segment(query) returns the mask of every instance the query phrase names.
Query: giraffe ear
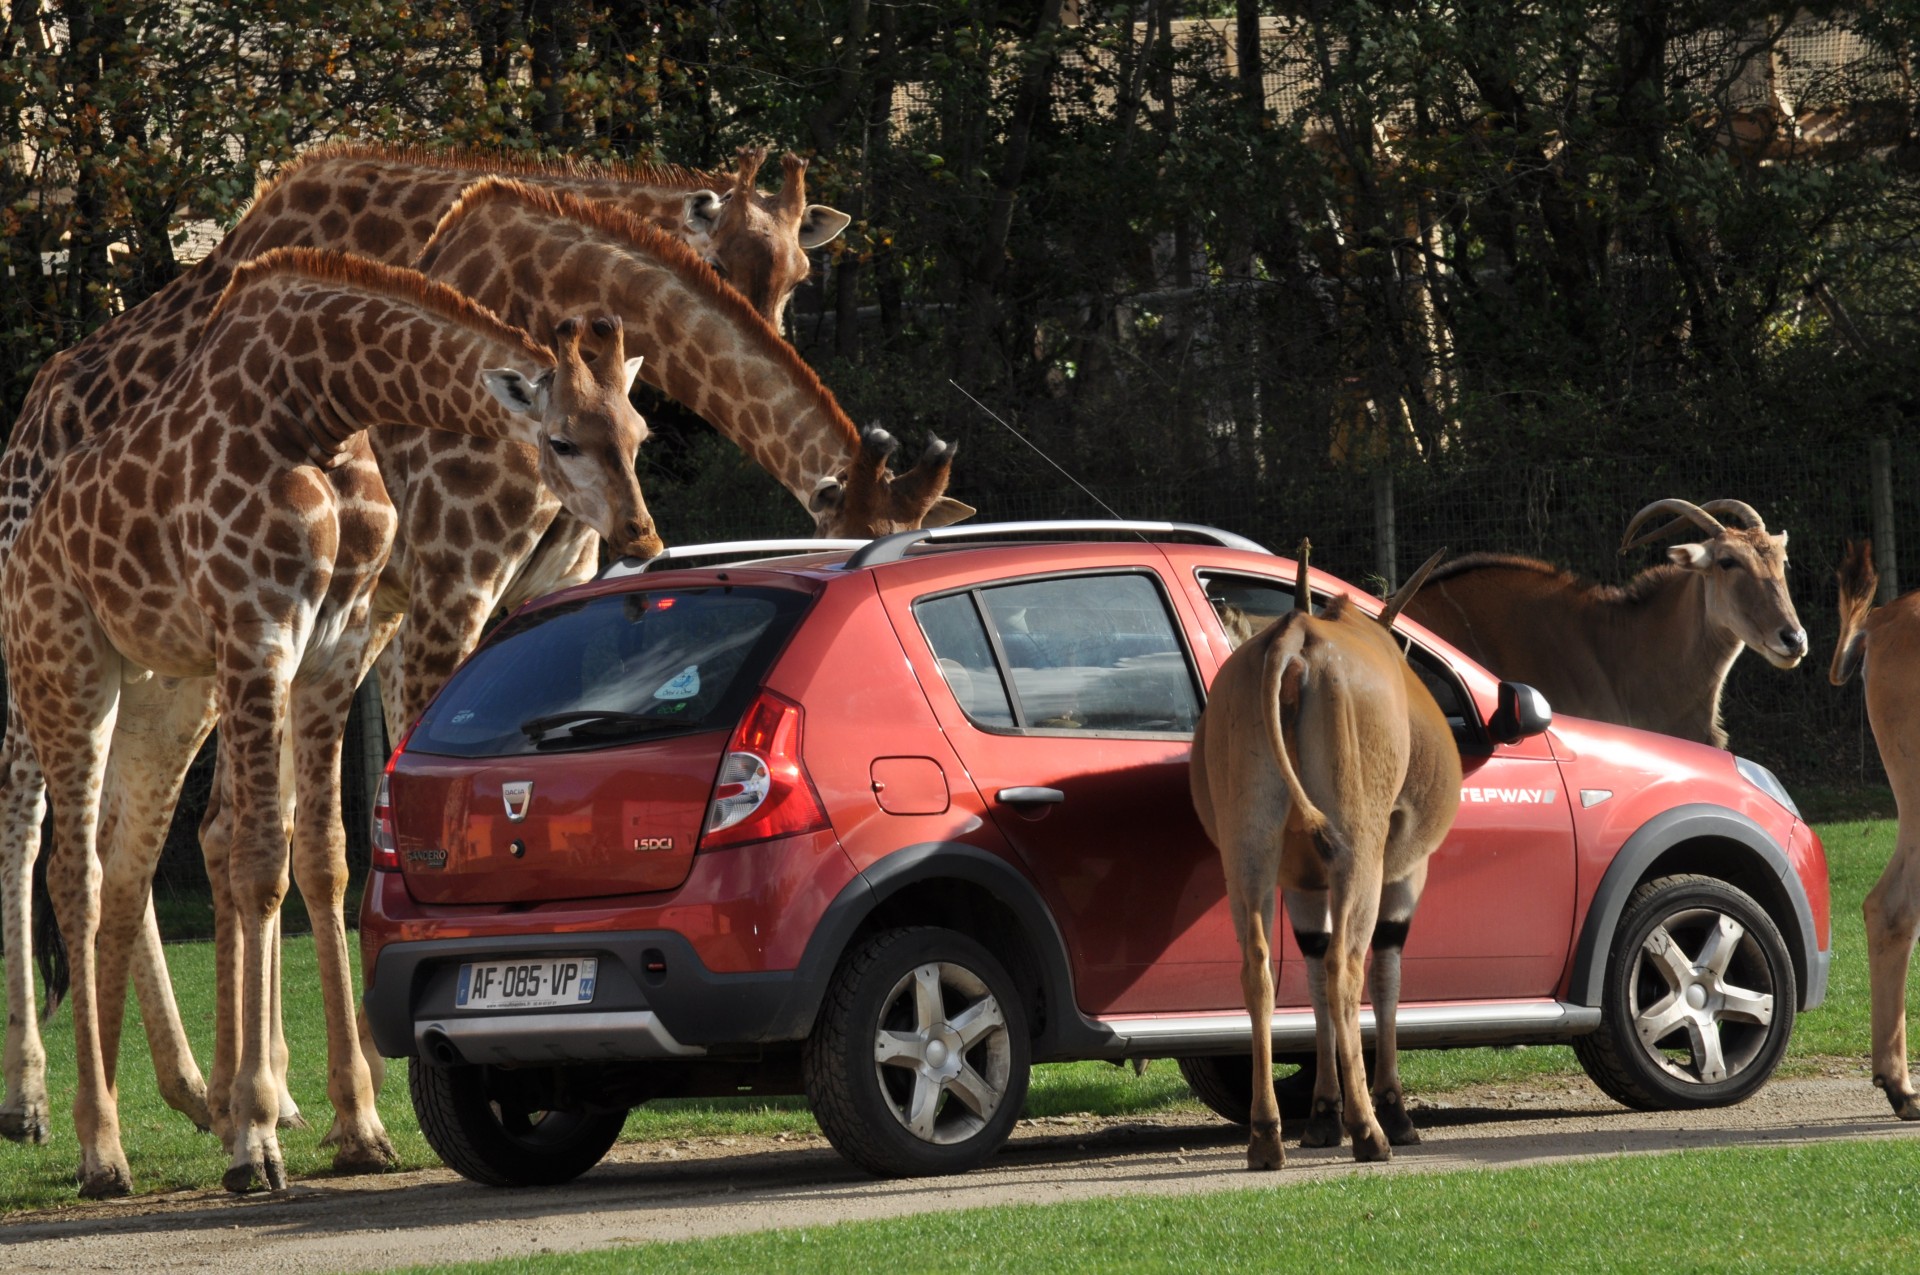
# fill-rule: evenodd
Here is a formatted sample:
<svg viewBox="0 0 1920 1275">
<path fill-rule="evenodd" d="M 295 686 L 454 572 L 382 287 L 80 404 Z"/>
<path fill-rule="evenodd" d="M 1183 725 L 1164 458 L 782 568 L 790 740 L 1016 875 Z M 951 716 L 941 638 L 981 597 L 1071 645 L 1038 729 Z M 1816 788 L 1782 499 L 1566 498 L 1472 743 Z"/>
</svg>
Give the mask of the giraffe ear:
<svg viewBox="0 0 1920 1275">
<path fill-rule="evenodd" d="M 844 501 L 845 489 L 841 480 L 836 477 L 824 477 L 817 482 L 808 503 L 809 510 L 817 515 L 838 509 Z"/>
<path fill-rule="evenodd" d="M 802 216 L 798 232 L 799 246 L 804 250 L 811 250 L 832 241 L 851 223 L 851 216 L 826 205 L 814 204 L 808 206 Z"/>
<path fill-rule="evenodd" d="M 686 195 L 683 217 L 686 225 L 694 234 L 703 236 L 710 235 L 717 224 L 724 205 L 722 196 L 711 190 L 702 189 Z"/>
<path fill-rule="evenodd" d="M 931 508 L 919 523 L 922 529 L 931 529 L 951 525 L 972 516 L 977 512 L 975 508 L 961 501 L 942 496 Z"/>
<path fill-rule="evenodd" d="M 555 369 L 548 368 L 532 379 L 512 368 L 488 368 L 482 372 L 482 379 L 490 393 L 507 411 L 519 414 L 544 415 Z"/>
<path fill-rule="evenodd" d="M 644 356 L 635 356 L 625 360 L 624 368 L 624 392 L 630 393 L 639 371 L 644 361 Z"/>
</svg>

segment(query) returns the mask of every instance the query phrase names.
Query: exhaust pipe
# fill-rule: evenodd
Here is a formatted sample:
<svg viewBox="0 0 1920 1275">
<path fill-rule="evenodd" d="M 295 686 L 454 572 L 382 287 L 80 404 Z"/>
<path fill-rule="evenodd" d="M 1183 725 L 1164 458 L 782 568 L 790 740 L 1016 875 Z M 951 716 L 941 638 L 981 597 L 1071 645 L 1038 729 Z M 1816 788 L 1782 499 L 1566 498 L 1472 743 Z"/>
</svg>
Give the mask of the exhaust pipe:
<svg viewBox="0 0 1920 1275">
<path fill-rule="evenodd" d="M 421 1033 L 419 1042 L 422 1056 L 433 1065 L 447 1067 L 460 1065 L 465 1061 L 458 1048 L 444 1030 L 434 1026 Z"/>
</svg>

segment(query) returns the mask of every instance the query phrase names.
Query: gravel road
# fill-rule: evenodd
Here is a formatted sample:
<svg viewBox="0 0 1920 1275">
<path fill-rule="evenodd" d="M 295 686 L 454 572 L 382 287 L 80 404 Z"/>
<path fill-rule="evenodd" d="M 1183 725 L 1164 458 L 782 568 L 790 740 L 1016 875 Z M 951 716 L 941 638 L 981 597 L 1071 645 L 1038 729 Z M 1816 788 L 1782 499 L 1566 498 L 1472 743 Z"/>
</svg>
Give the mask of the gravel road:
<svg viewBox="0 0 1920 1275">
<path fill-rule="evenodd" d="M 1581 1079 L 1476 1088 L 1414 1106 L 1424 1145 L 1400 1150 L 1388 1166 L 1356 1166 L 1345 1151 L 1302 1150 L 1288 1130 L 1288 1166 L 1277 1175 L 1245 1172 L 1241 1131 L 1200 1115 L 1141 1118 L 1050 1117 L 1026 1122 L 988 1168 L 961 1177 L 879 1182 L 848 1166 L 820 1137 L 722 1138 L 620 1145 L 599 1168 L 565 1188 L 503 1191 L 474 1186 L 446 1170 L 299 1181 L 279 1195 L 236 1200 L 219 1192 L 182 1192 L 26 1214 L 0 1223 L 0 1267 L 11 1272 L 130 1270 L 218 1275 L 375 1270 L 427 1262 L 516 1256 L 1013 1203 L 1051 1202 L 1120 1195 L 1167 1195 L 1267 1187 L 1357 1173 L 1400 1173 L 1507 1167 L 1608 1155 L 1661 1153 L 1711 1146 L 1775 1146 L 1854 1139 L 1920 1136 L 1920 1130 L 1897 1123 L 1863 1076 L 1777 1080 L 1741 1107 L 1706 1112 L 1640 1113 L 1622 1109 Z"/>
</svg>

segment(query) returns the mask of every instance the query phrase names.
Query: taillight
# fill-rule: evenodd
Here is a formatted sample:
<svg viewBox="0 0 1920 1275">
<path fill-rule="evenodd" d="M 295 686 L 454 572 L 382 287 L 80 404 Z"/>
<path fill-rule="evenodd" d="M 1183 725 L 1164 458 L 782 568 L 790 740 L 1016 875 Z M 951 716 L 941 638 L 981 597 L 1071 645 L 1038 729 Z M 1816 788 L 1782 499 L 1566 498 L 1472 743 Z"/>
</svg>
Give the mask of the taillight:
<svg viewBox="0 0 1920 1275">
<path fill-rule="evenodd" d="M 764 690 L 745 712 L 722 764 L 709 803 L 699 848 L 703 850 L 811 832 L 829 827 L 823 805 L 801 762 L 801 706 Z"/>
<path fill-rule="evenodd" d="M 377 871 L 401 871 L 401 864 L 397 849 L 397 836 L 390 795 L 390 782 L 392 773 L 404 750 L 411 731 L 409 730 L 392 752 L 378 785 L 373 803 L 371 841 L 371 867 Z"/>
</svg>

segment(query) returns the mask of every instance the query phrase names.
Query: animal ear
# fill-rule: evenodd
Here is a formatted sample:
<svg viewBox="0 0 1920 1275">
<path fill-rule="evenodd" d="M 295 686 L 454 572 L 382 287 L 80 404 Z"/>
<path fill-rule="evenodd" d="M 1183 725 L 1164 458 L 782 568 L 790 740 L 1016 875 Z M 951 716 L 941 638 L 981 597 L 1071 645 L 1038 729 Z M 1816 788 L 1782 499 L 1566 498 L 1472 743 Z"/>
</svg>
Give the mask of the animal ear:
<svg viewBox="0 0 1920 1275">
<path fill-rule="evenodd" d="M 548 368 L 532 379 L 513 368 L 489 368 L 482 372 L 483 383 L 496 400 L 511 413 L 539 415 L 544 413 L 555 369 Z"/>
<path fill-rule="evenodd" d="M 974 507 L 952 498 L 943 496 L 936 502 L 922 519 L 920 525 L 924 529 L 933 529 L 954 524 L 974 515 L 977 511 Z"/>
<path fill-rule="evenodd" d="M 808 502 L 808 509 L 816 514 L 839 509 L 844 501 L 845 489 L 843 482 L 837 477 L 826 477 L 818 481 Z"/>
<path fill-rule="evenodd" d="M 724 198 L 714 191 L 702 189 L 686 195 L 683 217 L 688 228 L 698 235 L 710 235 L 717 224 L 724 205 Z"/>
<path fill-rule="evenodd" d="M 839 235 L 851 222 L 850 215 L 825 205 L 813 204 L 805 209 L 800 222 L 798 234 L 799 245 L 804 250 L 810 250 L 830 242 Z"/>
<path fill-rule="evenodd" d="M 1776 544 L 1777 548 L 1783 552 L 1786 550 L 1788 541 L 1788 532 L 1784 529 L 1779 532 L 1772 535 L 1772 538 Z"/>
<path fill-rule="evenodd" d="M 624 366 L 624 381 L 623 392 L 630 393 L 639 371 L 644 361 L 644 356 L 636 356 L 626 359 Z"/>
<path fill-rule="evenodd" d="M 1712 555 L 1704 544 L 1693 543 L 1670 546 L 1667 552 L 1670 560 L 1680 566 L 1696 570 L 1704 570 L 1709 565 Z"/>
</svg>

